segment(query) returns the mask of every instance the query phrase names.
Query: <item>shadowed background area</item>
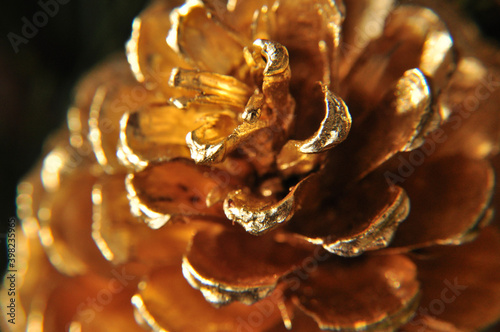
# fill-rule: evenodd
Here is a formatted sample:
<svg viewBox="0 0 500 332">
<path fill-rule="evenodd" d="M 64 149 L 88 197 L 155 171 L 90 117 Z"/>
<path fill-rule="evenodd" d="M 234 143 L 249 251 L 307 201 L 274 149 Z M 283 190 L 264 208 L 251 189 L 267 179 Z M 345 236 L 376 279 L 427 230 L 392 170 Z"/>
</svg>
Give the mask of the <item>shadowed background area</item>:
<svg viewBox="0 0 500 332">
<path fill-rule="evenodd" d="M 72 90 L 77 81 L 84 73 L 108 54 L 124 50 L 124 45 L 130 34 L 132 20 L 146 4 L 147 0 L 124 1 L 100 0 L 51 0 L 24 1 L 5 1 L 0 6 L 1 41 L 0 46 L 0 144 L 1 159 L 0 168 L 1 180 L 0 199 L 1 209 L 0 230 L 1 260 L 2 270 L 5 263 L 5 245 L 4 236 L 9 218 L 15 216 L 15 198 L 16 186 L 20 178 L 27 173 L 39 157 L 45 138 L 55 129 L 61 126 L 65 120 L 65 114 L 72 95 Z M 41 23 L 36 33 L 25 28 L 26 39 L 22 32 L 26 21 Z M 44 24 L 44 3 L 51 13 Z"/>
<path fill-rule="evenodd" d="M 21 177 L 26 174 L 40 156 L 42 145 L 48 134 L 63 124 L 67 108 L 71 99 L 71 91 L 79 77 L 108 54 L 117 51 L 123 51 L 125 42 L 129 37 L 132 20 L 146 4 L 146 0 L 125 1 L 103 0 L 55 0 L 24 1 L 5 1 L 0 7 L 1 42 L 0 47 L 0 147 L 1 158 L 0 169 L 1 179 L 0 202 L 1 206 L 0 233 L 5 234 L 8 218 L 15 216 L 15 197 L 16 185 Z M 500 41 L 500 0 L 455 0 L 481 27 L 484 33 L 491 38 Z M 56 3 L 58 8 L 52 7 L 53 16 L 46 15 L 47 19 L 30 38 L 23 37 L 23 30 L 26 20 L 32 22 L 37 19 L 44 19 L 38 13 L 44 10 L 42 4 Z M 0 238 L 2 268 L 5 263 L 5 242 L 3 234 Z M 13 35 L 8 33 L 14 33 L 24 40 L 11 43 Z"/>
</svg>

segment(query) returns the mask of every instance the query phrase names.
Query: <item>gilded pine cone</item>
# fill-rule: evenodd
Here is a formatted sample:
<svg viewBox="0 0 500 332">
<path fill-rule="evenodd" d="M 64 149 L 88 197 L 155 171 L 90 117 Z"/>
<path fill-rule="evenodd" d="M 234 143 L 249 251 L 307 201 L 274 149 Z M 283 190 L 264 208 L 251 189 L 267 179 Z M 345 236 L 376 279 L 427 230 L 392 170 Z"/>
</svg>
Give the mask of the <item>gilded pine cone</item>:
<svg viewBox="0 0 500 332">
<path fill-rule="evenodd" d="M 500 159 L 495 157 L 500 147 L 500 52 L 482 40 L 476 28 L 444 4 L 427 1 L 321 0 L 242 1 L 188 0 L 185 4 L 156 0 L 135 20 L 125 56 L 115 55 L 86 76 L 76 88 L 74 101 L 69 109 L 67 125 L 47 142 L 47 153 L 36 169 L 19 184 L 17 203 L 21 227 L 18 231 L 18 306 L 15 326 L 3 315 L 3 329 L 14 331 L 312 331 L 476 331 L 494 325 L 500 317 L 500 236 L 495 212 L 495 167 L 500 167 Z M 1 296 L 8 301 L 8 278 Z"/>
</svg>

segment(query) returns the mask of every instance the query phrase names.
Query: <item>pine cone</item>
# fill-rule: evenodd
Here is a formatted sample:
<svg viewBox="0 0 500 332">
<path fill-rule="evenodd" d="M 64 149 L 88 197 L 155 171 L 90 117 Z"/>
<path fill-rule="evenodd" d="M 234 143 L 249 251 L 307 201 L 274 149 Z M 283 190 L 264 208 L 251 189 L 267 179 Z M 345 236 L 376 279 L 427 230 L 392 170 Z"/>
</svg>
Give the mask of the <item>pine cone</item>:
<svg viewBox="0 0 500 332">
<path fill-rule="evenodd" d="M 16 325 L 4 314 L 3 329 L 14 331 L 317 331 L 475 331 L 492 325 L 500 318 L 500 234 L 493 210 L 500 193 L 495 186 L 495 167 L 500 170 L 500 133 L 499 50 L 483 42 L 477 29 L 447 5 L 424 1 L 320 0 L 243 1 L 189 0 L 185 4 L 156 0 L 135 21 L 125 54 L 108 59 L 78 83 L 66 126 L 47 141 L 47 155 L 18 187 L 18 214 L 23 226 L 18 231 Z M 5 278 L 1 302 L 7 303 L 10 280 Z"/>
</svg>

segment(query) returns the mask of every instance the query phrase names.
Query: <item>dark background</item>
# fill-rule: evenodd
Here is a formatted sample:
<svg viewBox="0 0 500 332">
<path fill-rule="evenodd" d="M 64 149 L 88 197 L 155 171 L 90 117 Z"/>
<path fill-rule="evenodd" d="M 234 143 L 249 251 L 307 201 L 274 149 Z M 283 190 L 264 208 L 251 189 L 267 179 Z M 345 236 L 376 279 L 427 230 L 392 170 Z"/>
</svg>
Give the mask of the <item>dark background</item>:
<svg viewBox="0 0 500 332">
<path fill-rule="evenodd" d="M 32 23 L 34 14 L 41 10 L 38 1 L 16 0 L 7 0 L 0 5 L 0 196 L 0 265 L 5 266 L 5 245 L 4 236 L 9 218 L 15 216 L 15 199 L 16 185 L 21 177 L 26 174 L 39 157 L 44 138 L 65 121 L 65 114 L 71 98 L 71 91 L 78 78 L 96 63 L 110 53 L 124 50 L 124 44 L 130 33 L 132 20 L 144 6 L 147 0 L 120 1 L 116 0 L 65 0 L 68 4 L 60 5 L 58 13 L 48 21 L 28 43 L 19 45 L 19 52 L 15 53 L 7 37 L 9 31 L 20 35 L 24 16 Z M 460 3 L 465 12 L 477 22 L 485 34 L 500 42 L 500 0 L 454 0 Z M 40 0 L 45 3 L 57 0 Z"/>
<path fill-rule="evenodd" d="M 59 5 L 59 10 L 53 17 L 49 17 L 46 25 L 39 28 L 38 33 L 25 44 L 18 44 L 19 51 L 16 53 L 7 36 L 10 31 L 22 37 L 23 16 L 33 23 L 33 16 L 42 9 L 37 1 L 11 0 L 0 3 L 0 234 L 0 272 L 5 265 L 5 243 L 4 236 L 9 218 L 16 216 L 15 207 L 16 186 L 21 177 L 28 172 L 40 155 L 42 145 L 46 136 L 64 123 L 66 111 L 71 100 L 72 90 L 79 77 L 108 54 L 124 50 L 124 45 L 130 34 L 132 20 L 146 4 L 146 0 L 121 1 L 111 0 L 59 0 L 68 3 Z M 56 0 L 41 0 L 42 3 L 57 2 Z"/>
</svg>

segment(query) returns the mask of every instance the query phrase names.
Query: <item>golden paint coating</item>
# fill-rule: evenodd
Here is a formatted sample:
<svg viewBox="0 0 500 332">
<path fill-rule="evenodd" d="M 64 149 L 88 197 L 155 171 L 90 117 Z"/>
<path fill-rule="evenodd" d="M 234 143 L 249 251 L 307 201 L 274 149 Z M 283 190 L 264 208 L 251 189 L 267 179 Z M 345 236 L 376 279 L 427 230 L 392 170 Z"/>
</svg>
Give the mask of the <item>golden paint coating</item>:
<svg viewBox="0 0 500 332">
<path fill-rule="evenodd" d="M 498 50 L 484 41 L 475 27 L 446 4 L 422 0 L 405 1 L 346 0 L 155 0 L 134 20 L 126 54 L 108 59 L 79 82 L 67 118 L 67 126 L 48 141 L 42 161 L 19 185 L 17 201 L 20 228 L 18 324 L 14 328 L 2 317 L 0 328 L 9 331 L 215 331 L 473 331 L 485 328 L 500 320 L 499 229 L 499 186 L 494 185 L 500 166 L 500 76 Z M 7 300 L 9 280 L 5 279 L 0 297 Z"/>
</svg>

